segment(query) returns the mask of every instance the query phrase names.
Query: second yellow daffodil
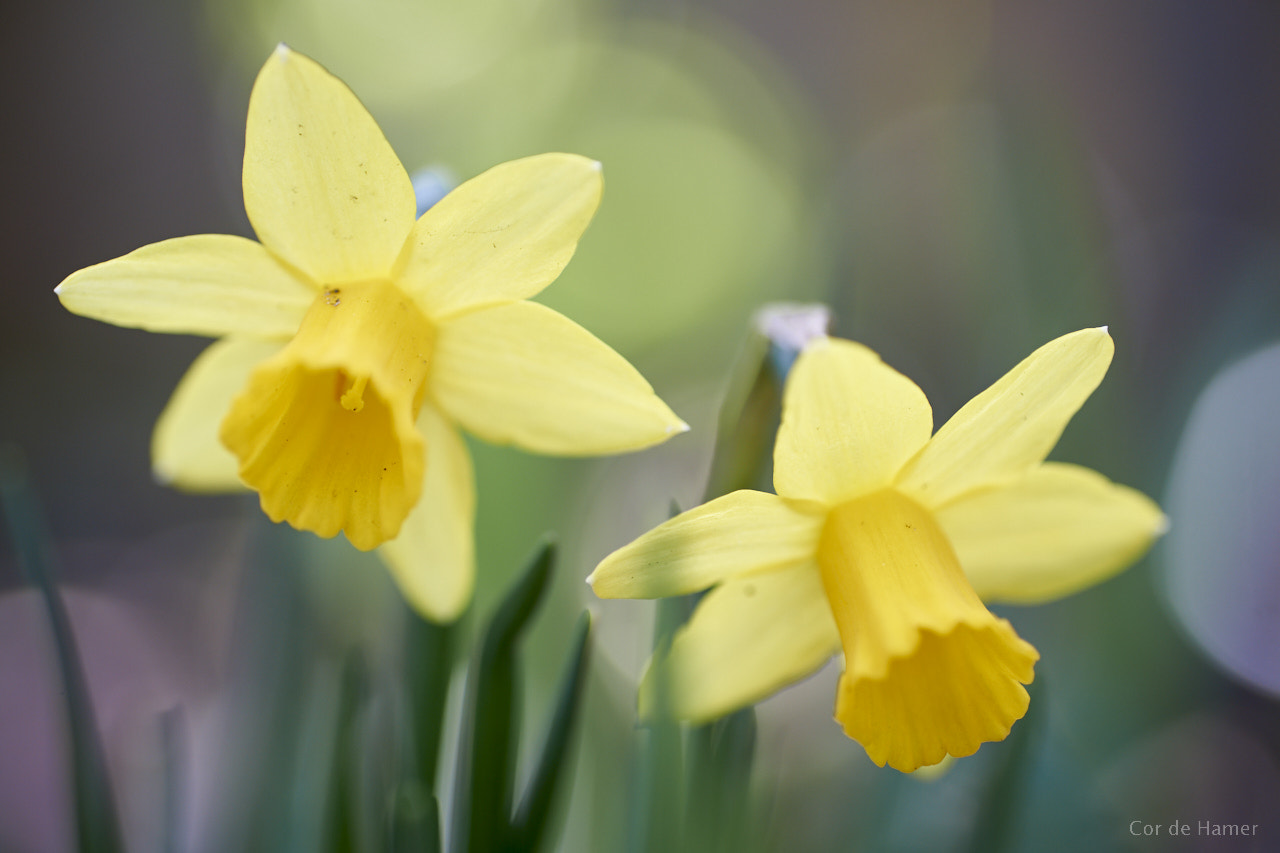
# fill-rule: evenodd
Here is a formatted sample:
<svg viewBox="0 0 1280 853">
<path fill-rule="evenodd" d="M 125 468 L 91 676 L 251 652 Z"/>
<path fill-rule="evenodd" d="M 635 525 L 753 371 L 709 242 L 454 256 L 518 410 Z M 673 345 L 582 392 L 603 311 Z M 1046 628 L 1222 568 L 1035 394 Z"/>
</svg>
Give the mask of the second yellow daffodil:
<svg viewBox="0 0 1280 853">
<path fill-rule="evenodd" d="M 474 474 L 458 425 L 491 442 L 564 456 L 610 453 L 649 447 L 686 428 L 628 362 L 582 327 L 529 299 L 551 283 L 568 263 L 601 198 L 600 164 L 573 154 L 545 154 L 502 164 L 463 184 L 417 219 L 412 182 L 374 120 L 345 85 L 310 59 L 281 45 L 261 69 L 249 100 L 243 175 L 244 205 L 260 242 L 220 234 L 170 239 L 75 273 L 56 289 L 64 305 L 76 313 L 124 326 L 220 338 L 191 366 L 157 425 L 153 443 L 154 468 L 162 480 L 193 490 L 254 489 L 269 517 L 329 538 L 341 531 L 359 549 L 378 548 L 410 603 L 432 619 L 451 620 L 468 604 L 473 586 Z"/>
<path fill-rule="evenodd" d="M 838 688 L 834 716 L 876 763 L 906 771 L 974 753 L 982 742 L 1003 739 L 1026 710 L 1038 652 L 984 606 L 983 599 L 1032 604 L 1065 595 L 1108 577 L 1139 557 L 1164 527 L 1164 515 L 1149 499 L 1086 468 L 1044 461 L 1067 423 L 1106 373 L 1114 348 L 1106 329 L 1086 329 L 1049 342 L 961 409 L 933 436 L 931 407 L 920 389 L 859 343 L 819 337 L 800 354 L 788 378 L 774 456 L 775 495 L 746 490 L 720 497 L 666 522 L 603 560 L 588 580 L 600 597 L 657 598 L 710 589 L 666 654 L 652 661 L 641 686 L 641 712 L 704 722 L 748 705 L 813 672 L 843 649 L 845 666 Z"/>
</svg>

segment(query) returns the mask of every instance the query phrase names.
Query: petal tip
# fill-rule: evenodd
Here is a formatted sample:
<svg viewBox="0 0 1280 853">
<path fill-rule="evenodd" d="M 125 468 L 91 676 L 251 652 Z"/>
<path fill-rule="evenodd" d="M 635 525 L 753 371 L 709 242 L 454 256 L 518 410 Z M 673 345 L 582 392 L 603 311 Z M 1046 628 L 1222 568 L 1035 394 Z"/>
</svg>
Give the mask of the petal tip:
<svg viewBox="0 0 1280 853">
<path fill-rule="evenodd" d="M 287 60 L 292 53 L 292 51 L 287 44 L 282 41 L 277 43 L 273 55 L 280 60 Z"/>
<path fill-rule="evenodd" d="M 676 423 L 670 424 L 667 428 L 667 435 L 670 436 L 691 431 L 691 427 L 685 422 L 683 420 L 677 419 Z"/>
<path fill-rule="evenodd" d="M 1169 532 L 1171 525 L 1170 519 L 1167 514 L 1161 513 L 1154 527 L 1153 532 L 1154 537 L 1158 538 L 1163 536 Z"/>
</svg>

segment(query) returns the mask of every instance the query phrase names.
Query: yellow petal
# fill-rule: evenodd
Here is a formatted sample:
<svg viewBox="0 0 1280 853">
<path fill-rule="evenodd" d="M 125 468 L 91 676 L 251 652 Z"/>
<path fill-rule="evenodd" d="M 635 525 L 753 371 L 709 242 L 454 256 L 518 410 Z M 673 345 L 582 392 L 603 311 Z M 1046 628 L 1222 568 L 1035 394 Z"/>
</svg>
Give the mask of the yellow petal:
<svg viewBox="0 0 1280 853">
<path fill-rule="evenodd" d="M 924 449 L 904 468 L 897 485 L 929 507 L 937 507 L 972 490 L 1013 480 L 1043 461 L 1058 440 L 1067 423 L 1102 380 L 1111 361 L 1114 345 L 1105 327 L 1071 333 L 1040 347 L 1012 370 L 960 409 L 938 432 Z"/>
<path fill-rule="evenodd" d="M 456 188 L 421 217 L 414 228 L 397 273 L 402 287 L 414 294 L 437 320 L 466 308 L 524 299 L 538 293 L 556 278 L 574 254 L 577 243 L 599 204 L 602 188 L 600 163 L 576 155 L 555 153 L 535 156 L 500 164 Z"/>
<path fill-rule="evenodd" d="M 814 672 L 839 650 L 839 636 L 815 565 L 809 564 L 727 582 L 710 591 L 699 604 L 689 623 L 678 632 L 667 655 L 650 663 L 640 689 L 640 715 L 645 718 L 663 714 L 701 724 L 759 701 Z"/>
<path fill-rule="evenodd" d="M 1093 470 L 1071 465 L 1046 463 L 1010 486 L 972 493 L 937 511 L 936 518 L 953 545 L 967 575 L 982 599 L 1028 604 L 1065 596 L 1108 578 L 1140 557 L 1164 528 L 1166 520 L 1158 506 L 1140 492 L 1111 482 Z"/>
<path fill-rule="evenodd" d="M 368 282 L 333 288 L 318 296 L 296 335 L 280 353 L 254 370 L 244 391 L 237 396 L 220 430 L 221 441 L 240 459 L 240 478 L 260 494 L 263 510 L 272 518 L 329 538 L 342 530 L 355 547 L 366 551 L 395 536 L 421 493 L 425 446 L 414 424 L 423 396 L 430 363 L 433 329 L 409 298 L 386 282 Z"/>
<path fill-rule="evenodd" d="M 421 498 L 404 523 L 398 536 L 380 547 L 379 552 L 408 603 L 425 617 L 437 622 L 451 622 L 460 616 L 471 600 L 475 573 L 473 520 L 475 504 L 474 476 L 469 452 L 461 436 L 431 405 L 424 405 L 418 420 L 418 426 L 425 436 L 430 452 Z"/>
<path fill-rule="evenodd" d="M 774 495 L 748 490 L 728 494 L 674 517 L 606 557 L 587 580 L 600 598 L 655 598 L 696 592 L 726 579 L 793 567 L 813 562 L 824 516 L 803 512 Z"/>
<path fill-rule="evenodd" d="M 787 381 L 774 458 L 774 483 L 776 492 L 784 497 L 813 500 L 831 505 L 888 485 L 903 464 L 927 442 L 932 429 L 931 409 L 922 391 L 910 380 L 883 363 L 873 351 L 855 342 L 826 338 L 813 342 L 798 358 Z"/>
<path fill-rule="evenodd" d="M 688 428 L 654 393 L 650 385 L 625 359 L 580 326 L 547 307 L 531 302 L 515 302 L 454 317 L 439 326 L 431 384 L 432 394 L 444 412 L 475 434 L 494 444 L 513 444 L 530 451 L 571 456 L 614 453 L 646 448 Z"/>
<path fill-rule="evenodd" d="M 250 96 L 243 173 L 244 200 L 248 217 L 263 244 L 323 285 L 387 276 L 413 225 L 416 209 L 411 181 L 376 123 L 348 87 L 312 60 L 280 45 L 261 69 Z"/>
<path fill-rule="evenodd" d="M 279 337 L 292 335 L 315 295 L 315 287 L 280 262 L 255 241 L 229 235 L 195 235 L 150 244 L 121 257 L 80 270 L 63 281 L 55 291 L 64 305 L 71 312 L 121 326 L 139 328 L 154 332 L 192 334 L 219 337 L 231 334 Z"/>
<path fill-rule="evenodd" d="M 846 667 L 838 689 L 835 715 L 848 736 L 862 744 L 873 761 L 906 772 L 942 761 L 948 754 L 959 757 L 974 753 L 982 742 L 1003 739 L 1029 706 L 1024 684 L 1032 681 L 1036 650 L 1016 636 L 1008 622 L 992 616 L 969 585 L 946 538 L 930 512 L 893 489 L 858 498 L 831 511 L 817 551 L 821 576 L 844 646 Z"/>
<path fill-rule="evenodd" d="M 187 371 L 157 422 L 152 440 L 153 471 L 160 482 L 190 491 L 213 492 L 244 489 L 238 475 L 238 461 L 218 440 L 218 424 L 230 409 L 233 398 L 244 386 L 252 369 L 279 351 L 282 344 L 249 339 L 223 339 L 206 348 Z"/>
</svg>

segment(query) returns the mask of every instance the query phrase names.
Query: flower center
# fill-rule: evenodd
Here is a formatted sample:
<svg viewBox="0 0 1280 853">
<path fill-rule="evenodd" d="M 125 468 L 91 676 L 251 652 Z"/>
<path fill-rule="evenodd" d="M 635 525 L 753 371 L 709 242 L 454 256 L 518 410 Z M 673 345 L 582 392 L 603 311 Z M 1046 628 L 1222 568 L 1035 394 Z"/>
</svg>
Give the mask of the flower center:
<svg viewBox="0 0 1280 853">
<path fill-rule="evenodd" d="M 846 666 L 838 691 L 836 716 L 850 737 L 860 742 L 874 761 L 908 771 L 940 761 L 947 755 L 971 755 L 982 742 L 1002 739 L 1027 709 L 1028 697 L 1022 685 L 1031 682 L 1037 651 L 1016 635 L 1009 623 L 990 614 L 970 585 L 947 538 L 929 511 L 895 490 L 887 489 L 840 505 L 830 513 L 819 542 L 818 559 L 823 583 L 841 636 Z"/>
<path fill-rule="evenodd" d="M 424 397 L 435 335 L 432 324 L 410 300 L 390 282 L 377 280 L 329 288 L 316 297 L 293 339 L 276 355 L 256 368 L 223 422 L 220 439 L 239 458 L 241 479 L 260 494 L 263 509 L 271 518 L 328 537 L 343 531 L 356 547 L 366 550 L 394 537 L 421 493 L 426 447 L 414 424 Z"/>
</svg>

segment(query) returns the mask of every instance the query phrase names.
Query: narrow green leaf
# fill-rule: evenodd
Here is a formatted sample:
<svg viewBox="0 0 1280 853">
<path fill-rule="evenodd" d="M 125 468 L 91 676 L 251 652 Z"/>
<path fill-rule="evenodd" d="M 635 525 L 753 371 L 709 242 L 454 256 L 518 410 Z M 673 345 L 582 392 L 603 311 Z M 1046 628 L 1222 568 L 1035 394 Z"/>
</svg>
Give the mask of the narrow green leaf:
<svg viewBox="0 0 1280 853">
<path fill-rule="evenodd" d="M 404 672 L 413 749 L 405 773 L 393 797 L 387 848 L 398 853 L 438 853 L 442 848 L 439 803 L 435 793 L 441 738 L 460 623 L 439 624 L 423 618 L 414 609 L 405 606 Z"/>
<path fill-rule="evenodd" d="M 518 718 L 516 644 L 548 586 L 555 560 L 555 546 L 548 538 L 538 547 L 519 580 L 500 604 L 482 636 L 478 657 L 469 675 L 455 789 L 454 850 L 487 853 L 502 849 L 510 837 Z"/>
<path fill-rule="evenodd" d="M 455 623 L 441 625 L 425 619 L 406 606 L 405 647 L 405 677 L 409 694 L 410 710 L 413 727 L 414 759 L 413 771 L 419 781 L 432 793 L 435 788 L 441 734 L 446 709 L 458 630 Z"/>
<path fill-rule="evenodd" d="M 125 850 L 104 753 L 100 740 L 90 694 L 68 614 L 56 584 L 52 549 L 28 482 L 25 463 L 17 446 L 0 445 L 0 500 L 18 558 L 29 582 L 39 590 L 47 611 L 63 690 L 70 750 L 76 834 L 81 853 L 111 853 Z"/>
<path fill-rule="evenodd" d="M 584 612 L 577 623 L 568 669 L 562 681 L 557 704 L 549 726 L 543 749 L 515 818 L 515 835 L 512 850 L 535 851 L 541 848 L 546 838 L 555 796 L 567 764 L 568 748 L 580 706 L 586 679 L 591 621 L 589 613 Z"/>
</svg>

